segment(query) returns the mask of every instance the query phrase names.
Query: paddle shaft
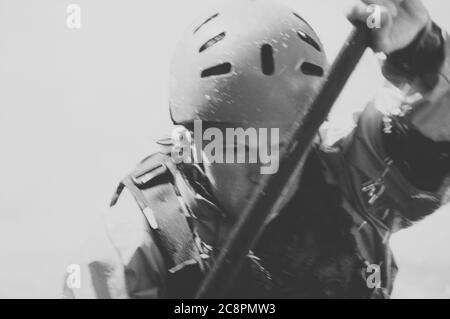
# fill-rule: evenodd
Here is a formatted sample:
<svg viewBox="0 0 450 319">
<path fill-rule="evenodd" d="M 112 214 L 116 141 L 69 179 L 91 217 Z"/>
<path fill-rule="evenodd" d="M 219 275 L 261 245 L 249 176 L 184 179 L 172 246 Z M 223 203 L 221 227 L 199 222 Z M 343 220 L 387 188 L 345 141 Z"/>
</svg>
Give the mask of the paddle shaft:
<svg viewBox="0 0 450 319">
<path fill-rule="evenodd" d="M 247 206 L 231 233 L 229 238 L 220 250 L 217 260 L 202 283 L 196 295 L 197 299 L 223 298 L 229 290 L 240 271 L 249 252 L 261 236 L 270 217 L 276 215 L 281 207 L 280 200 L 300 177 L 302 168 L 311 147 L 314 139 L 353 71 L 363 55 L 369 42 L 369 30 L 364 26 L 354 28 L 330 69 L 326 78 L 318 94 L 306 109 L 306 113 L 300 115 L 294 125 L 287 144 L 283 149 L 278 172 L 273 175 L 264 175 L 249 201 Z"/>
</svg>

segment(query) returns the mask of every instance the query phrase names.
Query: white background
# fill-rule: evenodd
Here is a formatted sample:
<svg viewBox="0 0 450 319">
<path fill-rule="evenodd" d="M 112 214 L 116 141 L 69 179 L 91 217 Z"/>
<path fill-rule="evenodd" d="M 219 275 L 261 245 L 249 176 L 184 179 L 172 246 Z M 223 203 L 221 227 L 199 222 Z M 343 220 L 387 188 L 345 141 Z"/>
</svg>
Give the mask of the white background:
<svg viewBox="0 0 450 319">
<path fill-rule="evenodd" d="M 64 269 L 85 239 L 94 222 L 105 211 L 117 182 L 141 159 L 153 151 L 153 140 L 170 131 L 166 88 L 169 60 L 175 44 L 183 29 L 211 0 L 169 0 L 159 1 L 137 0 L 82 0 L 76 1 L 54 0 L 0 0 L 0 297 L 52 298 L 60 296 Z M 448 248 L 450 244 L 450 216 L 443 210 L 424 223 L 396 237 L 394 243 L 401 271 L 395 295 L 401 297 L 450 297 L 450 255 Z M 350 30 L 350 26 L 343 16 L 349 1 L 321 0 L 279 0 L 294 8 L 316 28 L 332 60 Z M 361 107 L 378 92 L 382 82 L 376 59 L 370 53 L 359 68 L 338 104 L 333 121 L 339 125 L 350 126 L 351 113 Z M 448 15 L 450 4 L 447 0 L 430 0 L 425 2 L 436 21 L 449 30 Z M 82 6 L 82 29 L 70 31 L 66 26 L 66 8 L 72 2 Z"/>
</svg>

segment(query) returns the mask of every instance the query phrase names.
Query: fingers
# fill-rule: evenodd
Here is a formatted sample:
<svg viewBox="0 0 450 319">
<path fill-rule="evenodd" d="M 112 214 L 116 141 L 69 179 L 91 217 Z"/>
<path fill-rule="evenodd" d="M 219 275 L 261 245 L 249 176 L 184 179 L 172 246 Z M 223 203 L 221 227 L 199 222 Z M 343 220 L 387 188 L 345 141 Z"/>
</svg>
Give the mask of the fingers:
<svg viewBox="0 0 450 319">
<path fill-rule="evenodd" d="M 389 50 L 389 32 L 393 24 L 393 20 L 397 14 L 397 9 L 393 3 L 393 1 L 383 0 L 358 0 L 354 5 L 346 17 L 354 24 L 360 24 L 362 23 L 372 30 L 371 48 L 376 52 L 384 52 L 385 50 Z"/>
<path fill-rule="evenodd" d="M 394 1 L 380 0 L 357 0 L 347 14 L 347 18 L 354 24 L 359 23 L 363 23 L 368 24 L 368 28 L 374 28 L 369 24 L 376 22 L 376 28 L 379 29 L 390 24 L 391 21 L 397 16 L 398 12 L 397 8 L 392 2 Z"/>
<path fill-rule="evenodd" d="M 347 15 L 348 19 L 354 24 L 364 23 L 372 32 L 371 47 L 376 52 L 381 51 L 386 53 L 394 51 L 405 46 L 413 40 L 420 30 L 422 30 L 430 20 L 428 13 L 421 0 L 358 0 Z"/>
<path fill-rule="evenodd" d="M 360 0 L 363 2 L 367 5 L 372 5 L 388 6 L 386 7 L 393 6 L 397 7 L 401 6 L 402 3 L 406 1 L 407 0 Z"/>
<path fill-rule="evenodd" d="M 383 9 L 387 10 L 392 17 L 395 18 L 398 14 L 398 9 L 401 5 L 401 3 L 405 0 L 361 0 L 368 6 L 375 6 L 373 5 L 379 6 Z"/>
<path fill-rule="evenodd" d="M 365 22 L 366 21 L 368 16 L 367 9 L 367 5 L 366 5 L 360 1 L 354 1 L 354 3 L 350 9 L 347 13 L 347 18 L 353 23 L 361 22 Z"/>
</svg>

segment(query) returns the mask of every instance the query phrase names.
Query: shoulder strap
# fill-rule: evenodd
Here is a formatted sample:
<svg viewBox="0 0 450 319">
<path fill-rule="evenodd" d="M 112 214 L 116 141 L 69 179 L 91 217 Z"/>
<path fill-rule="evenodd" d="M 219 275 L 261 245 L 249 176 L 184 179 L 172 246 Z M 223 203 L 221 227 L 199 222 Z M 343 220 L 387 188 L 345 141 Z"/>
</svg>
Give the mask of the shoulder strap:
<svg viewBox="0 0 450 319">
<path fill-rule="evenodd" d="M 115 205 L 121 193 L 125 187 L 129 190 L 135 199 L 151 228 L 158 245 L 166 257 L 169 268 L 172 268 L 199 258 L 199 254 L 192 232 L 180 203 L 179 195 L 177 193 L 173 175 L 175 166 L 167 154 L 157 153 L 147 158 L 130 174 L 121 182 L 111 202 L 111 206 Z"/>
</svg>

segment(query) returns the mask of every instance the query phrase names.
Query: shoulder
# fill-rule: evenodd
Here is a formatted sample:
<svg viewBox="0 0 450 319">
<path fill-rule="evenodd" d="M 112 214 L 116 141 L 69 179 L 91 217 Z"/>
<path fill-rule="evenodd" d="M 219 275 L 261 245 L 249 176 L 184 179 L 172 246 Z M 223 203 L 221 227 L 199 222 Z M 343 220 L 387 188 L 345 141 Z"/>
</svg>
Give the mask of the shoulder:
<svg viewBox="0 0 450 319">
<path fill-rule="evenodd" d="M 168 168 L 170 165 L 170 157 L 165 153 L 161 153 L 152 154 L 139 163 L 119 184 L 110 204 L 110 210 L 105 216 L 105 226 L 109 237 L 111 241 L 120 255 L 124 265 L 130 264 L 137 253 L 145 252 L 145 255 L 152 256 L 156 256 L 155 261 L 149 261 L 153 268 L 161 269 L 165 268 L 162 262 L 163 258 L 155 242 L 154 231 L 158 226 L 155 219 L 153 209 L 161 200 L 161 194 L 165 192 L 173 191 L 173 187 L 171 174 Z"/>
<path fill-rule="evenodd" d="M 110 205 L 112 207 L 116 206 L 117 203 L 122 194 L 122 191 L 128 187 L 132 194 L 136 195 L 134 191 L 135 187 L 139 190 L 145 190 L 168 182 L 167 178 L 170 178 L 169 169 L 173 170 L 175 165 L 171 160 L 169 154 L 166 152 L 157 152 L 147 157 L 143 160 L 120 182 L 112 199 Z"/>
<path fill-rule="evenodd" d="M 69 298 L 75 297 L 80 298 L 158 298 L 164 295 L 167 272 L 167 265 L 148 220 L 144 214 L 137 193 L 156 189 L 168 183 L 167 176 L 167 170 L 164 164 L 168 157 L 163 153 L 155 153 L 142 161 L 121 181 L 113 197 L 110 207 L 103 215 L 78 255 L 78 258 L 73 260 L 74 264 L 79 265 L 81 276 L 81 283 L 80 288 L 71 288 L 66 278 L 64 295 Z M 158 201 L 150 197 L 157 195 L 146 195 L 148 200 Z"/>
</svg>

